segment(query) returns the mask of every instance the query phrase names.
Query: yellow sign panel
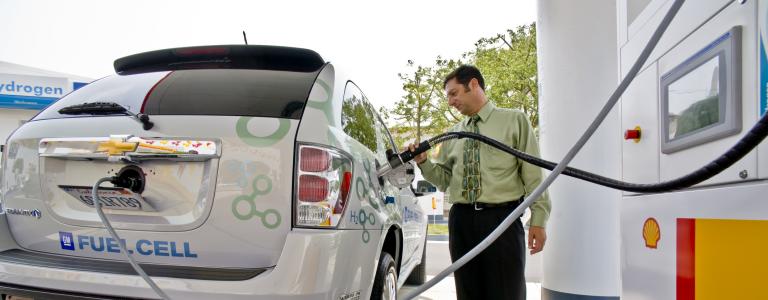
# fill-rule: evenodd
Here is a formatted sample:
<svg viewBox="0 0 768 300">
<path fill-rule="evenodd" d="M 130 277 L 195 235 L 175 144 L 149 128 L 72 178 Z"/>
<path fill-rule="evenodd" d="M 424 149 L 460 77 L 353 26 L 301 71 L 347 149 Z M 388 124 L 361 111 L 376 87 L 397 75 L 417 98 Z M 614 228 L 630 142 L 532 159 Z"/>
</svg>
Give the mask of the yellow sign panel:
<svg viewBox="0 0 768 300">
<path fill-rule="evenodd" d="M 764 299 L 768 293 L 768 286 L 766 286 L 766 270 L 768 270 L 768 221 L 764 220 L 689 219 L 678 219 L 677 244 L 677 299 Z"/>
<path fill-rule="evenodd" d="M 766 283 L 768 265 L 768 221 L 725 220 L 697 219 L 696 224 L 695 257 L 696 299 L 754 299 L 767 296 L 768 290 Z"/>
</svg>

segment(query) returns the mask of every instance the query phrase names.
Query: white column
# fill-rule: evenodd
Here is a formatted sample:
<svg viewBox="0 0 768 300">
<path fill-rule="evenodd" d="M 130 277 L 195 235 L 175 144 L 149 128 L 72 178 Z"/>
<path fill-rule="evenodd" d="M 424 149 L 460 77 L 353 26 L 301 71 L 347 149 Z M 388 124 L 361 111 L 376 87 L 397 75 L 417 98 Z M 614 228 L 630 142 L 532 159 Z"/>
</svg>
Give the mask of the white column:
<svg viewBox="0 0 768 300">
<path fill-rule="evenodd" d="M 576 1 L 538 0 L 538 52 L 540 88 L 540 132 L 542 155 L 547 160 L 560 161 L 581 135 L 602 107 L 618 83 L 618 68 L 616 2 L 607 0 L 582 0 Z M 620 294 L 620 192 L 561 175 L 549 190 L 552 199 L 553 209 L 547 229 L 548 239 L 544 253 L 542 291 L 542 299 L 617 299 Z M 620 128 L 620 108 L 618 104 L 599 129 L 570 165 L 611 178 L 620 178 L 622 132 Z"/>
</svg>

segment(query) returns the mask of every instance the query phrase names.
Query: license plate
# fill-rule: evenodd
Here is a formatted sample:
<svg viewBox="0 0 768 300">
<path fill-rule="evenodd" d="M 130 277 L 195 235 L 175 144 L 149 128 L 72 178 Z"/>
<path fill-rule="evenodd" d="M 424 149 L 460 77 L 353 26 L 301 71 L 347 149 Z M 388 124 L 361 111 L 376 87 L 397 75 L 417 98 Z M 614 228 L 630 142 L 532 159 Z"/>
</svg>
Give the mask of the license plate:
<svg viewBox="0 0 768 300">
<path fill-rule="evenodd" d="M 140 211 L 155 211 L 155 209 L 145 201 L 141 195 L 124 188 L 108 187 L 100 187 L 98 190 L 98 197 L 103 208 L 119 210 Z M 78 200 L 87 206 L 94 207 L 92 195 L 92 187 L 84 186 L 70 186 L 60 185 L 59 187 L 70 195 Z"/>
</svg>

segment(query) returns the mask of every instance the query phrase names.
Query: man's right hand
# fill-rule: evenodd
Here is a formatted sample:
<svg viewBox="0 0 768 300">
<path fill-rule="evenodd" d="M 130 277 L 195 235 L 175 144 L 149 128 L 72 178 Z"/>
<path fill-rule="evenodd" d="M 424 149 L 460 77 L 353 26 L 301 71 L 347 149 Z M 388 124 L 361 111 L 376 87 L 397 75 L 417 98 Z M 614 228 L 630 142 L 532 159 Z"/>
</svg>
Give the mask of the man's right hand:
<svg viewBox="0 0 768 300">
<path fill-rule="evenodd" d="M 416 156 L 413 160 L 418 164 L 420 164 L 424 162 L 427 158 L 427 151 Z M 418 144 L 417 143 L 413 143 L 407 146 L 407 148 L 412 152 L 414 152 Z"/>
</svg>

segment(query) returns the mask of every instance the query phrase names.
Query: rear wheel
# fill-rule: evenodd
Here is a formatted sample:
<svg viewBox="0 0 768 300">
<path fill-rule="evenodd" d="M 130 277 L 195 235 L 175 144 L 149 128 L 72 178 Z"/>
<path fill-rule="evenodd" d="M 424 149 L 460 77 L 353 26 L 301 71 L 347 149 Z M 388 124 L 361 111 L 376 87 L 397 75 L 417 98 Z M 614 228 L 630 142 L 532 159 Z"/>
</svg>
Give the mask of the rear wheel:
<svg viewBox="0 0 768 300">
<path fill-rule="evenodd" d="M 377 269 L 373 285 L 373 289 L 371 295 L 371 300 L 396 300 L 397 296 L 397 271 L 395 267 L 395 262 L 392 256 L 386 252 L 382 252 Z"/>
</svg>

